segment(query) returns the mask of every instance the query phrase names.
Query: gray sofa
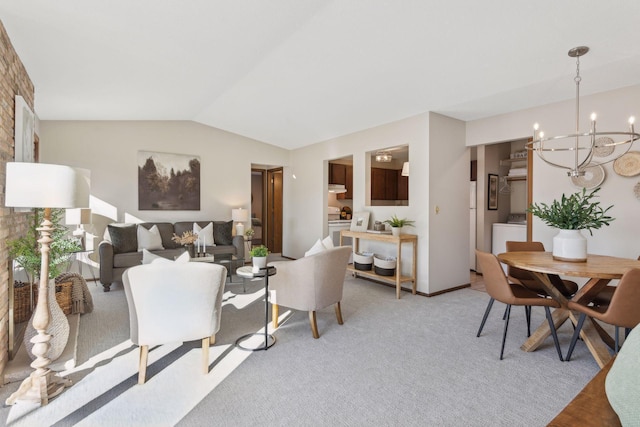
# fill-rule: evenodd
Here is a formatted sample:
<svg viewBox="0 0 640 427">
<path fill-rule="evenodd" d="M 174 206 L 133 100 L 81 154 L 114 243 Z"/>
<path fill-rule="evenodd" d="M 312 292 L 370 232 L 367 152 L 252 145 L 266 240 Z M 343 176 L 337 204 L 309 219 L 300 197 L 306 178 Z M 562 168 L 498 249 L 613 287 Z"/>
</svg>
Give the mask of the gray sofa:
<svg viewBox="0 0 640 427">
<path fill-rule="evenodd" d="M 164 249 L 149 251 L 168 259 L 173 259 L 184 252 L 185 248 L 172 240 L 173 234 L 181 235 L 186 231 L 192 231 L 194 221 L 183 221 L 174 223 L 160 222 L 153 222 L 137 224 L 127 224 L 117 223 L 109 225 L 106 233 L 110 235 L 112 241 L 104 240 L 99 245 L 100 280 L 105 292 L 109 291 L 112 283 L 122 282 L 122 275 L 127 268 L 142 264 L 142 252 L 137 250 L 136 226 L 144 226 L 147 230 L 157 224 L 161 237 Z M 232 221 L 195 221 L 201 227 L 206 227 L 209 223 L 213 223 L 214 239 L 216 246 L 207 246 L 206 253 L 216 255 L 235 255 L 239 258 L 244 258 L 244 236 L 232 236 Z"/>
</svg>

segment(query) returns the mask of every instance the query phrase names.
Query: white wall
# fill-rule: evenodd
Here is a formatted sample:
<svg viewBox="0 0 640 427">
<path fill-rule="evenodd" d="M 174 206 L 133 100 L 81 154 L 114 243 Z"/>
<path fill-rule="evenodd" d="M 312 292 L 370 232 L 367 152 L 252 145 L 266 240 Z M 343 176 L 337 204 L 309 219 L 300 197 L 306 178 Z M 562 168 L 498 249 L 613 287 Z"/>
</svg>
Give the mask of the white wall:
<svg viewBox="0 0 640 427">
<path fill-rule="evenodd" d="M 610 212 L 616 219 L 611 226 L 594 231 L 594 237 L 583 231 L 588 240 L 588 249 L 590 253 L 636 258 L 640 253 L 640 220 L 640 201 L 633 195 L 633 187 L 640 181 L 640 177 L 621 177 L 614 172 L 612 164 L 604 165 L 606 177 L 599 195 L 602 206 L 615 205 Z M 533 123 L 538 122 L 547 135 L 563 135 L 575 132 L 575 99 L 469 122 L 466 125 L 466 142 L 468 146 L 525 138 L 532 134 Z M 582 114 L 581 120 L 583 132 L 587 130 L 589 115 L 595 111 L 598 115 L 598 129 L 605 131 L 627 130 L 627 118 L 632 115 L 640 119 L 640 85 L 583 97 L 580 103 Z M 563 194 L 569 194 L 580 190 L 573 186 L 565 171 L 548 165 L 534 155 L 533 180 L 533 201 L 549 203 Z M 549 251 L 552 247 L 552 238 L 557 232 L 535 218 L 533 224 L 533 239 L 542 241 Z M 640 145 L 637 141 L 631 150 L 640 150 Z"/>
<path fill-rule="evenodd" d="M 468 261 L 460 260 L 458 253 L 468 253 L 469 236 L 468 203 L 469 155 L 464 143 L 464 123 L 435 114 L 423 114 L 302 148 L 292 152 L 292 160 L 297 178 L 291 187 L 291 209 L 284 211 L 291 215 L 287 222 L 296 238 L 291 243 L 291 253 L 298 258 L 311 247 L 316 239 L 327 234 L 327 196 L 326 189 L 328 160 L 353 155 L 353 212 L 370 211 L 370 224 L 377 220 L 383 221 L 392 215 L 417 221 L 414 228 L 409 228 L 407 232 L 418 235 L 418 279 L 417 290 L 428 293 L 468 283 L 469 279 Z M 409 206 L 367 206 L 365 202 L 369 187 L 368 159 L 367 152 L 387 147 L 408 144 L 411 173 L 409 177 Z M 430 225 L 430 194 L 432 190 L 437 194 L 436 202 L 448 213 L 440 216 L 436 222 L 439 228 L 438 238 L 432 238 L 433 229 Z M 395 249 L 390 245 L 366 243 L 362 241 L 361 245 L 382 254 L 395 255 Z M 410 245 L 403 248 L 403 262 L 407 274 L 410 267 Z M 431 264 L 431 250 L 442 251 L 446 247 L 446 251 L 433 257 L 443 265 Z M 433 155 L 430 138 L 437 140 L 433 165 L 429 160 Z M 434 177 L 433 166 L 438 172 L 437 181 L 432 188 L 429 184 Z M 456 257 L 448 256 L 449 251 L 455 253 Z M 432 274 L 433 265 L 437 265 L 436 271 Z"/>
<path fill-rule="evenodd" d="M 419 182 L 428 183 L 429 189 L 429 197 L 428 210 L 420 215 L 428 219 L 429 267 L 428 290 L 432 293 L 468 283 L 469 279 L 469 242 L 470 238 L 469 215 L 469 178 L 470 158 L 469 151 L 465 145 L 465 126 L 464 122 L 430 112 L 429 117 L 429 173 L 422 176 Z M 413 174 L 415 163 L 411 157 L 411 173 Z"/>
<path fill-rule="evenodd" d="M 190 121 L 42 121 L 40 136 L 40 158 L 42 162 L 65 164 L 91 169 L 92 207 L 95 234 L 101 236 L 107 223 L 117 221 L 162 221 L 173 222 L 183 220 L 231 220 L 231 208 L 240 207 L 250 209 L 251 187 L 251 164 L 255 163 L 282 166 L 288 166 L 289 151 Z M 138 211 L 138 195 L 137 154 L 138 150 L 188 154 L 200 156 L 201 168 L 201 211 Z"/>
</svg>

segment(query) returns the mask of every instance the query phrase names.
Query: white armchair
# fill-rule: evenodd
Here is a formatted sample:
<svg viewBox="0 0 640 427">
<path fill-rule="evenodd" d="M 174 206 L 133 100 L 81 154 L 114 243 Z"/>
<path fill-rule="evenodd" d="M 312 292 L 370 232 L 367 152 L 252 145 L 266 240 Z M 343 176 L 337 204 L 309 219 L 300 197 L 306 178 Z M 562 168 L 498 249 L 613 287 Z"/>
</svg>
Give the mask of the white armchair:
<svg viewBox="0 0 640 427">
<path fill-rule="evenodd" d="M 270 278 L 269 286 L 272 291 L 273 323 L 274 328 L 278 326 L 279 305 L 298 310 L 308 311 L 313 337 L 319 338 L 316 320 L 316 311 L 335 303 L 335 310 L 338 323 L 343 325 L 340 303 L 342 299 L 344 279 L 349 258 L 352 250 L 351 246 L 344 246 L 334 248 L 306 257 L 291 261 L 273 262 L 269 264 L 276 267 L 277 273 Z"/>
<path fill-rule="evenodd" d="M 123 273 L 123 282 L 129 308 L 131 341 L 140 347 L 140 358 L 138 383 L 143 384 L 145 380 L 149 346 L 202 339 L 204 374 L 208 373 L 209 346 L 215 342 L 215 335 L 220 328 L 221 308 L 227 269 L 220 265 L 204 263 L 167 263 L 154 263 L 132 267 Z"/>
</svg>

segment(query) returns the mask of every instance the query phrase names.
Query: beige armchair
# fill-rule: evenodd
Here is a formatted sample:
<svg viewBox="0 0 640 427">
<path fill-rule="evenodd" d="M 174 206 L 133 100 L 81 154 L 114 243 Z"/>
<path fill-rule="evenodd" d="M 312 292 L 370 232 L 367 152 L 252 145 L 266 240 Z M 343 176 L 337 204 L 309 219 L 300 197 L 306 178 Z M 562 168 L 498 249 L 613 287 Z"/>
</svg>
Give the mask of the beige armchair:
<svg viewBox="0 0 640 427">
<path fill-rule="evenodd" d="M 179 263 L 169 262 L 155 263 L 128 268 L 123 275 L 123 283 L 129 308 L 130 326 L 130 333 L 133 343 L 140 346 L 140 358 L 138 383 L 143 384 L 145 380 L 149 346 L 202 339 L 204 374 L 208 373 L 209 346 L 215 342 L 215 334 L 220 329 L 221 308 L 227 269 L 220 265 L 204 263 Z"/>
<path fill-rule="evenodd" d="M 338 323 L 343 324 L 340 304 L 343 293 L 343 285 L 349 258 L 352 250 L 351 246 L 344 246 L 334 248 L 306 257 L 291 261 L 284 261 L 269 263 L 277 268 L 277 273 L 270 278 L 269 286 L 272 291 L 273 323 L 275 329 L 278 325 L 279 305 L 298 310 L 308 311 L 313 337 L 319 338 L 316 320 L 316 311 L 335 303 L 335 310 Z"/>
</svg>

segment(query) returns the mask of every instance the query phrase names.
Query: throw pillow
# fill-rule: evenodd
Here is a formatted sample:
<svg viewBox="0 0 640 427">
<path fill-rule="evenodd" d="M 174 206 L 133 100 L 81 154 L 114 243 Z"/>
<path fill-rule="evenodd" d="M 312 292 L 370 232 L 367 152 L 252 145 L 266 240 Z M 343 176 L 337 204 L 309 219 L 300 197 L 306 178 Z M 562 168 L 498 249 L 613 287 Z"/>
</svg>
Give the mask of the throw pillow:
<svg viewBox="0 0 640 427">
<path fill-rule="evenodd" d="M 334 244 L 332 239 L 331 236 L 326 236 L 322 241 L 323 246 L 327 249 L 329 249 L 334 248 Z"/>
<path fill-rule="evenodd" d="M 150 262 L 153 264 L 162 263 L 186 263 L 190 262 L 190 258 L 189 253 L 185 251 L 173 261 L 162 257 L 158 256 Z"/>
<path fill-rule="evenodd" d="M 215 246 L 214 235 L 214 227 L 212 222 L 203 228 L 200 227 L 200 225 L 194 222 L 193 225 L 193 232 L 197 234 L 198 238 L 195 245 L 207 246 L 205 245 L 211 246 Z"/>
<path fill-rule="evenodd" d="M 160 256 L 152 253 L 150 252 L 146 249 L 142 249 L 143 258 L 142 259 L 142 264 L 148 264 L 159 258 L 166 259 L 166 258 Z"/>
<path fill-rule="evenodd" d="M 152 250 L 161 250 L 163 249 L 161 236 L 157 225 L 153 225 L 149 230 L 143 226 L 139 224 L 137 227 L 137 233 L 138 251 L 142 251 L 143 249 Z"/>
<path fill-rule="evenodd" d="M 321 252 L 326 251 L 326 247 L 325 247 L 320 239 L 318 239 L 310 249 L 306 252 L 305 253 L 305 257 L 307 257 Z"/>
<path fill-rule="evenodd" d="M 213 221 L 213 235 L 214 241 L 216 245 L 233 245 L 233 234 L 232 236 L 233 221 L 224 222 L 220 221 Z"/>
<path fill-rule="evenodd" d="M 115 254 L 116 253 L 136 252 L 138 247 L 137 242 L 136 224 L 130 224 L 126 225 L 107 225 L 109 233 Z"/>
</svg>

